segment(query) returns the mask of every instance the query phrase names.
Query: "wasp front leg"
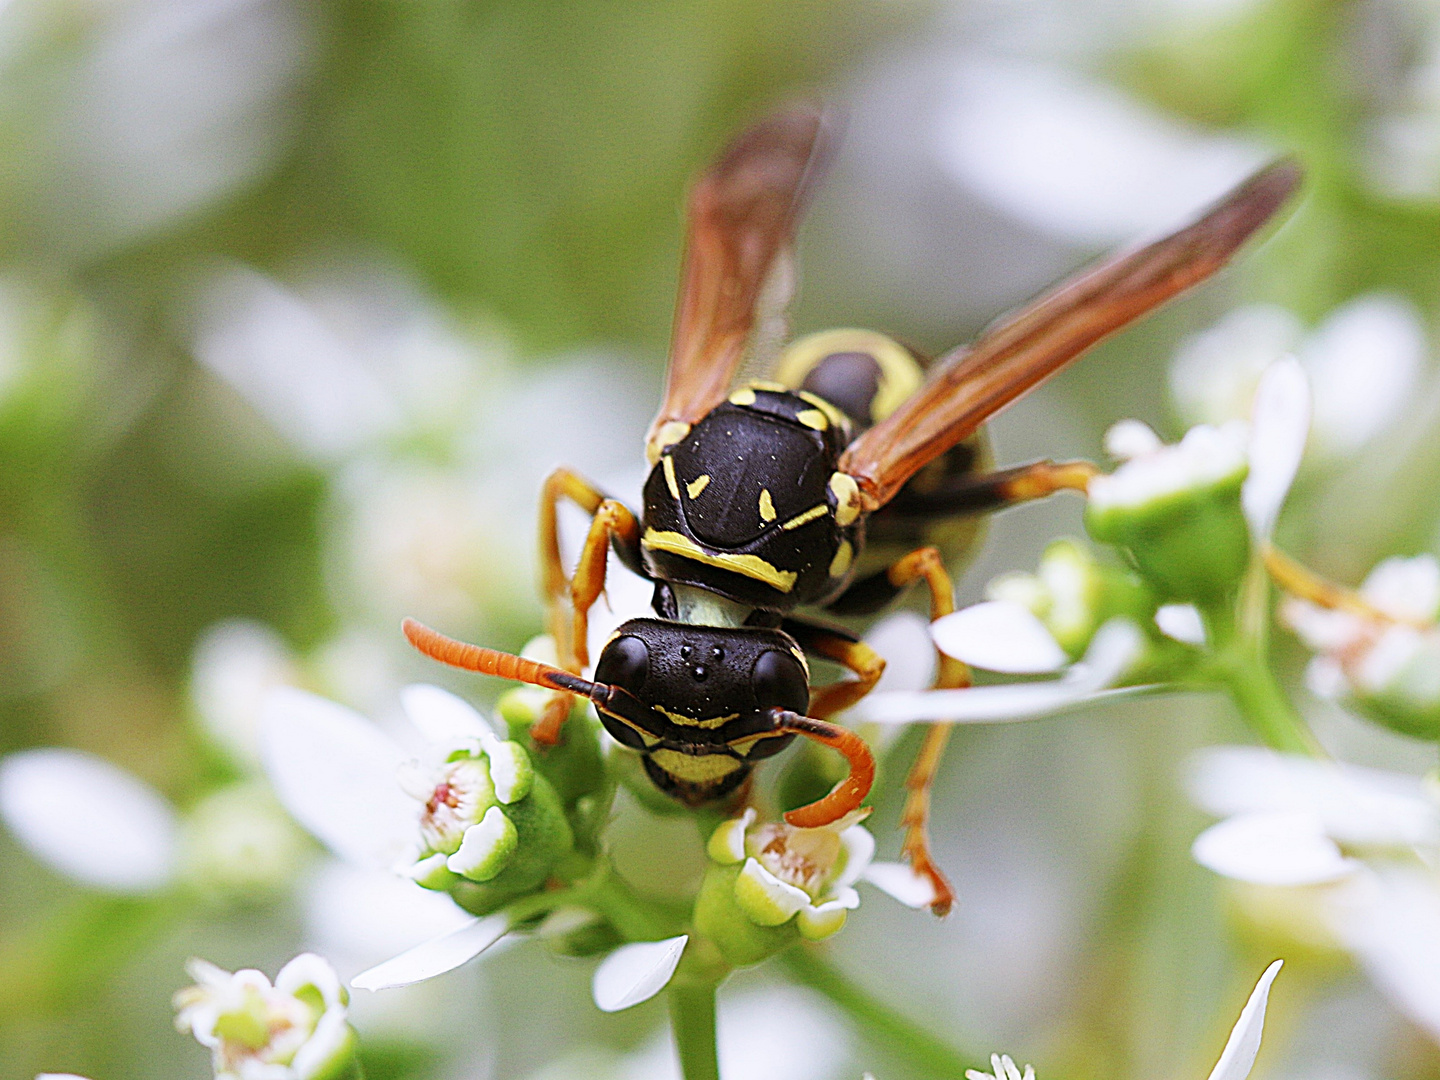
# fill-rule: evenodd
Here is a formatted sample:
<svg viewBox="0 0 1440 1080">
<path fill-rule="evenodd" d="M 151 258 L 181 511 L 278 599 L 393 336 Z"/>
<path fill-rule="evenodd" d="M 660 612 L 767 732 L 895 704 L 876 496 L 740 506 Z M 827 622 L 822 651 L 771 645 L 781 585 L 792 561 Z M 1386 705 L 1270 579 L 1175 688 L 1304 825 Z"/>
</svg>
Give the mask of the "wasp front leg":
<svg viewBox="0 0 1440 1080">
<path fill-rule="evenodd" d="M 805 650 L 835 662 L 851 671 L 856 677 L 812 689 L 808 714 L 815 718 L 828 719 L 854 705 L 874 688 L 885 668 L 885 660 L 867 644 L 845 631 L 792 618 L 785 620 L 782 626 Z"/>
<path fill-rule="evenodd" d="M 612 542 L 628 563 L 639 563 L 639 525 L 634 515 L 620 502 L 610 499 L 574 472 L 561 467 L 547 477 L 542 494 L 539 523 L 541 586 L 547 606 L 547 623 L 554 638 L 561 667 L 578 675 L 588 663 L 588 612 L 603 591 L 609 552 Z M 567 581 L 559 547 L 557 505 L 561 496 L 570 499 L 593 516 L 574 574 Z M 558 691 L 550 700 L 530 733 L 537 744 L 555 744 L 570 710 L 572 695 Z M 569 619 L 565 615 L 565 602 L 568 598 L 571 611 Z"/>
</svg>

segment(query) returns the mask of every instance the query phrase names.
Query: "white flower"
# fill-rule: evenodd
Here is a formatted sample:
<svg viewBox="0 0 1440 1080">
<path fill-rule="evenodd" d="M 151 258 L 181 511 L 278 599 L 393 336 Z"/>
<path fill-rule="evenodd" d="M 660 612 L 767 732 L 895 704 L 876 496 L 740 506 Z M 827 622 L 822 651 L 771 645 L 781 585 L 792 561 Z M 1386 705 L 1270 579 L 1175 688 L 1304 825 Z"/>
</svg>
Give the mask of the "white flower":
<svg viewBox="0 0 1440 1080">
<path fill-rule="evenodd" d="M 1271 363 L 1291 353 L 1297 357 L 1313 388 L 1314 425 L 1309 442 L 1318 461 L 1339 461 L 1356 452 L 1395 419 L 1410 402 L 1425 367 L 1426 343 L 1422 321 L 1409 302 L 1386 294 L 1366 294 L 1335 309 L 1307 336 L 1294 314 L 1273 305 L 1254 305 L 1235 309 L 1210 328 L 1183 342 L 1170 369 L 1171 390 L 1183 416 L 1191 422 L 1219 424 L 1249 415 L 1260 378 Z"/>
<path fill-rule="evenodd" d="M 464 701 L 436 687 L 416 685 L 401 693 L 406 713 L 429 742 L 426 764 L 407 759 L 401 748 L 360 715 L 324 699 L 296 690 L 276 690 L 269 701 L 263 741 L 267 770 L 282 802 L 293 816 L 343 858 L 360 866 L 397 869 L 421 885 L 442 889 L 464 877 L 484 881 L 500 870 L 515 844 L 515 833 L 503 807 L 526 797 L 534 778 L 528 758 L 517 744 L 500 740 L 482 717 Z M 498 941 L 508 931 L 508 919 L 500 915 L 472 920 L 352 979 L 357 988 L 377 989 L 406 985 L 453 970 Z"/>
<path fill-rule="evenodd" d="M 195 648 L 191 667 L 190 696 L 204 729 L 235 762 L 249 770 L 259 767 L 259 725 L 261 704 L 271 688 L 298 683 L 298 665 L 281 637 L 266 625 L 248 620 L 227 620 L 206 629 Z"/>
<path fill-rule="evenodd" d="M 347 1024 L 346 995 L 332 967 L 317 955 L 306 953 L 292 959 L 277 975 L 274 985 L 259 971 L 246 969 L 231 973 L 195 958 L 186 967 L 196 984 L 175 994 L 176 1025 L 211 1050 L 216 1080 L 304 1080 L 336 1074 L 355 1048 L 354 1034 Z"/>
<path fill-rule="evenodd" d="M 1287 598 L 1281 608 L 1281 617 L 1316 653 L 1306 670 L 1307 685 L 1318 695 L 1327 699 L 1350 698 L 1365 712 L 1410 734 L 1429 735 L 1440 720 L 1440 631 L 1435 624 L 1440 612 L 1440 564 L 1431 555 L 1388 559 L 1374 567 L 1358 592 L 1373 612 L 1324 607 L 1296 597 Z"/>
<path fill-rule="evenodd" d="M 1284 962 L 1277 960 L 1270 964 L 1260 978 L 1247 1001 L 1208 1080 L 1246 1080 L 1252 1070 L 1261 1042 L 1270 987 Z M 991 1055 L 991 1073 L 974 1070 L 966 1070 L 967 1080 L 1035 1080 L 1031 1065 L 1026 1064 L 1023 1075 L 1009 1055 Z"/>
<path fill-rule="evenodd" d="M 793 920 L 803 937 L 818 941 L 841 930 L 849 911 L 858 907 L 861 898 L 853 885 L 863 880 L 912 908 L 924 908 L 935 902 L 933 884 L 903 863 L 874 862 L 875 840 L 860 823 L 870 811 L 856 811 L 827 826 L 800 829 L 782 822 L 757 823 L 756 811 L 748 808 L 741 816 L 721 824 L 712 835 L 706 849 L 714 863 L 742 867 L 734 885 L 734 900 L 750 919 L 760 926 L 780 926 Z"/>
<path fill-rule="evenodd" d="M 853 713 L 863 719 L 884 724 L 900 724 L 920 721 L 974 723 L 1028 720 L 1081 707 L 1094 700 L 1139 689 L 1113 689 L 1143 652 L 1143 635 L 1132 622 L 1117 617 L 1100 628 L 1082 660 L 1070 666 L 1060 679 L 1008 685 L 985 686 L 949 690 L 872 692 L 857 705 Z M 962 643 L 982 620 L 971 614 L 955 624 L 937 620 L 935 642 L 943 650 L 971 651 Z M 1032 625 L 1021 638 L 1012 635 L 1010 670 L 1018 670 L 1025 657 L 1044 659 L 1034 645 L 1039 638 Z M 1023 619 L 1014 611 L 1005 611 L 1003 618 L 1006 623 L 1019 624 Z M 992 652 L 1006 652 L 1003 642 L 998 648 L 985 647 Z"/>
<path fill-rule="evenodd" d="M 1191 428 L 1179 444 L 1165 445 L 1155 436 L 1152 442 L 1137 437 L 1138 421 L 1126 420 L 1116 424 L 1106 436 L 1107 449 L 1125 454 L 1124 464 L 1112 474 L 1095 476 L 1086 490 L 1091 503 L 1102 511 L 1117 507 L 1133 509 L 1184 491 L 1242 477 L 1248 469 L 1245 426 L 1236 421 L 1219 428 L 1203 425 Z"/>
<path fill-rule="evenodd" d="M 1204 809 L 1227 818 L 1198 836 L 1193 851 L 1199 863 L 1243 883 L 1287 887 L 1297 904 L 1296 915 L 1314 920 L 1355 956 L 1377 987 L 1399 1008 L 1438 1039 L 1440 1035 L 1440 886 L 1433 868 L 1440 859 L 1440 809 L 1417 777 L 1283 755 L 1255 748 L 1225 747 L 1201 752 L 1191 768 L 1188 784 L 1192 797 Z"/>
</svg>

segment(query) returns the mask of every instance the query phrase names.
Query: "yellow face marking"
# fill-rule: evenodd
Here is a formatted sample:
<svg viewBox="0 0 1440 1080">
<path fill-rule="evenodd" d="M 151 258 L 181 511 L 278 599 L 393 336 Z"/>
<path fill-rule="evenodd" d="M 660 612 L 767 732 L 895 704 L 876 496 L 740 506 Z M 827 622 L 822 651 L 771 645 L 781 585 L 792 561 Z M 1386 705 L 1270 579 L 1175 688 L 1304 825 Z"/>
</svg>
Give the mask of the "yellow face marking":
<svg viewBox="0 0 1440 1080">
<path fill-rule="evenodd" d="M 810 676 L 810 671 L 807 658 L 803 652 L 797 648 L 791 647 L 789 651 L 799 662 L 806 676 L 807 682 Z"/>
<path fill-rule="evenodd" d="M 667 447 L 684 439 L 690 430 L 690 425 L 680 421 L 668 421 L 659 429 L 647 443 L 646 454 L 648 462 L 652 466 L 659 461 L 662 451 Z"/>
<path fill-rule="evenodd" d="M 842 541 L 829 567 L 829 576 L 833 578 L 842 577 L 849 569 L 853 559 L 853 548 L 849 541 Z"/>
<path fill-rule="evenodd" d="M 787 531 L 801 527 L 809 522 L 825 515 L 828 511 L 828 507 L 824 504 L 820 504 L 782 523 L 781 529 Z"/>
<path fill-rule="evenodd" d="M 690 499 L 694 500 L 703 492 L 710 482 L 711 478 L 708 474 L 703 474 L 686 485 L 686 491 Z"/>
<path fill-rule="evenodd" d="M 749 406 L 754 404 L 756 400 L 756 395 L 753 388 L 747 387 L 736 391 L 729 396 L 730 403 L 739 406 Z"/>
<path fill-rule="evenodd" d="M 850 475 L 840 472 L 834 472 L 830 478 L 829 487 L 836 499 L 835 518 L 838 525 L 843 528 L 851 524 L 858 518 L 861 507 L 861 500 L 857 482 Z"/>
<path fill-rule="evenodd" d="M 673 554 L 757 580 L 783 593 L 790 593 L 798 575 L 793 571 L 782 571 L 757 556 L 746 554 L 721 553 L 713 554 L 702 549 L 692 540 L 680 533 L 647 529 L 642 538 L 642 547 Z"/>
<path fill-rule="evenodd" d="M 772 498 L 768 489 L 762 489 L 760 494 L 758 507 L 760 516 L 763 521 L 768 523 L 775 520 L 777 515 L 774 507 Z"/>
<path fill-rule="evenodd" d="M 655 705 L 651 707 L 662 714 L 673 723 L 681 726 L 712 730 L 739 718 L 738 712 L 719 717 L 704 719 L 703 720 L 670 711 L 661 706 Z"/>
<path fill-rule="evenodd" d="M 798 413 L 796 418 L 802 424 L 818 431 L 826 431 L 829 425 L 829 420 L 825 412 L 818 409 L 807 409 Z"/>
<path fill-rule="evenodd" d="M 690 755 L 671 750 L 655 750 L 650 758 L 665 772 L 678 779 L 694 783 L 703 783 L 718 780 L 743 767 L 743 763 L 727 755 L 722 754 L 704 755 Z"/>
<path fill-rule="evenodd" d="M 673 498 L 679 501 L 680 496 L 673 458 L 669 455 L 664 455 L 662 459 L 662 467 L 667 486 Z"/>
</svg>

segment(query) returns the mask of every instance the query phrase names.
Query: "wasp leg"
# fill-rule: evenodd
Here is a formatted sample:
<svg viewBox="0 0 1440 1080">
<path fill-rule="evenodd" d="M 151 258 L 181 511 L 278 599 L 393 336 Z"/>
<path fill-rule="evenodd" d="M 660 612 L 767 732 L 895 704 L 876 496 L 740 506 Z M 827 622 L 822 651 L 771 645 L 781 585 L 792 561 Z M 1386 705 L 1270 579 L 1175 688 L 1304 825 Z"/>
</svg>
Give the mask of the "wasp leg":
<svg viewBox="0 0 1440 1080">
<path fill-rule="evenodd" d="M 573 471 L 562 468 L 551 473 L 543 486 L 539 518 L 541 586 L 547 607 L 547 624 L 555 639 L 561 668 L 578 674 L 588 663 L 588 611 L 604 589 L 607 558 L 612 541 L 625 563 L 639 565 L 639 527 L 635 516 L 621 503 L 606 496 Z M 556 508 L 560 497 L 568 498 L 592 515 L 591 526 L 573 576 L 567 582 L 560 554 Z M 560 692 L 551 697 L 531 732 L 532 738 L 539 744 L 555 744 L 572 705 L 571 694 Z M 564 603 L 568 596 L 573 614 L 567 622 L 564 613 Z"/>
<path fill-rule="evenodd" d="M 985 473 L 966 473 L 954 476 L 938 486 L 925 490 L 903 489 L 892 505 L 896 512 L 908 517 L 934 518 L 987 513 L 1017 503 L 1039 499 L 1064 490 L 1085 492 L 1091 479 L 1102 471 L 1096 465 L 1084 460 L 1058 462 L 1042 460 L 1008 469 Z"/>
<path fill-rule="evenodd" d="M 885 668 L 885 660 L 869 646 L 840 628 L 831 628 L 787 617 L 781 626 L 806 650 L 841 664 L 857 677 L 812 689 L 808 713 L 812 717 L 827 719 L 851 707 L 874 688 Z"/>
<path fill-rule="evenodd" d="M 952 887 L 931 858 L 928 831 L 931 788 L 951 730 L 948 725 L 935 724 L 928 727 L 920 750 L 905 782 L 908 796 L 901 815 L 901 825 L 905 830 L 902 850 L 915 872 L 927 878 L 935 891 L 932 910 L 937 916 L 947 914 L 954 898 Z M 932 621 L 954 611 L 954 587 L 938 550 L 932 546 L 918 549 L 894 563 L 885 573 L 888 582 L 898 591 L 923 578 L 930 591 Z M 935 688 L 950 689 L 968 686 L 971 681 L 969 669 L 961 662 L 939 653 Z"/>
<path fill-rule="evenodd" d="M 1420 629 L 1428 629 L 1433 623 L 1402 619 L 1378 609 L 1360 593 L 1328 580 L 1272 545 L 1266 544 L 1263 551 L 1263 560 L 1267 571 L 1278 587 L 1286 593 L 1320 607 L 1344 612 L 1377 622 L 1412 625 Z"/>
</svg>

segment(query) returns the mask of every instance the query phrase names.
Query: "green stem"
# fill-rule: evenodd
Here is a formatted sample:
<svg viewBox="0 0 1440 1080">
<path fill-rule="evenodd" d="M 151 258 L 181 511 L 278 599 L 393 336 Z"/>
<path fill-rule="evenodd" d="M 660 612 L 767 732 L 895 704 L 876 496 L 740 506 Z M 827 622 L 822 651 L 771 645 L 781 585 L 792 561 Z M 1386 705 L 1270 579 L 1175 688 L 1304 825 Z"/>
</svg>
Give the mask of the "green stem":
<svg viewBox="0 0 1440 1080">
<path fill-rule="evenodd" d="M 713 982 L 687 981 L 674 981 L 667 992 L 673 1033 L 684 1080 L 720 1080 L 716 1034 L 715 1004 L 716 986 Z"/>
<path fill-rule="evenodd" d="M 887 1005 L 874 999 L 831 964 L 816 949 L 799 946 L 787 950 L 781 958 L 792 978 L 804 985 L 819 992 L 851 1016 L 874 1044 L 915 1067 L 921 1075 L 936 1080 L 947 1077 L 962 1078 L 967 1067 L 967 1058 L 965 1054 Z M 977 1055 L 968 1063 L 985 1060 Z"/>
<path fill-rule="evenodd" d="M 1224 600 L 1206 608 L 1203 613 L 1214 656 L 1213 674 L 1224 686 L 1252 729 L 1273 749 L 1291 753 L 1319 756 L 1322 752 L 1293 705 L 1275 679 L 1268 663 L 1269 581 L 1257 559 L 1243 583 L 1238 600 Z"/>
</svg>

